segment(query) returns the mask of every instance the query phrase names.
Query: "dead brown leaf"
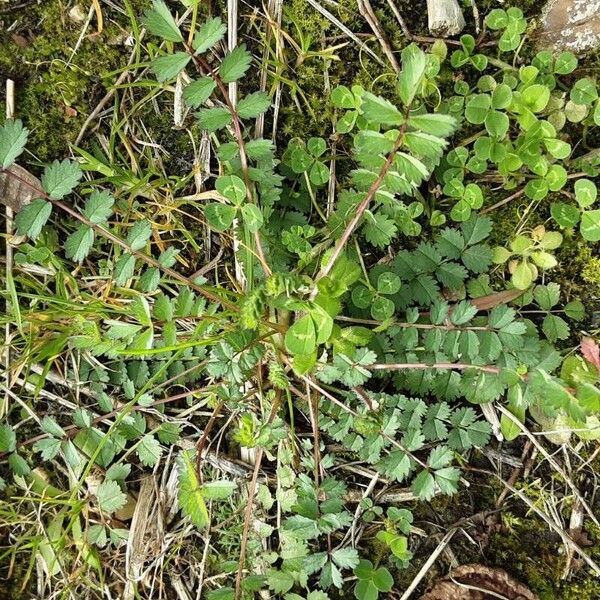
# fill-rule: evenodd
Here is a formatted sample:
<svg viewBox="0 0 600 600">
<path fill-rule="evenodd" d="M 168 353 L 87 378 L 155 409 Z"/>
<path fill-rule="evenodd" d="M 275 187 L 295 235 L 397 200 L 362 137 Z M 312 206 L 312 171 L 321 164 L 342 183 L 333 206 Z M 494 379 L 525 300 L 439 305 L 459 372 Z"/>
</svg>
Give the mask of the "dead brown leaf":
<svg viewBox="0 0 600 600">
<path fill-rule="evenodd" d="M 597 342 L 593 338 L 589 337 L 583 337 L 580 347 L 581 353 L 584 358 L 593 365 L 600 371 L 600 348 Z"/>
<path fill-rule="evenodd" d="M 33 188 L 41 189 L 42 185 L 38 178 L 22 167 L 15 164 L 5 170 L 5 172 L 0 172 L 0 203 L 5 205 L 17 212 L 24 206 L 37 197 Z M 12 172 L 16 177 L 11 176 Z M 25 182 L 30 184 L 29 186 Z"/>
<path fill-rule="evenodd" d="M 419 600 L 495 600 L 499 598 L 506 598 L 506 600 L 539 600 L 537 596 L 522 584 L 514 579 L 504 570 L 477 564 L 461 565 L 453 570 L 444 578 L 440 580 L 427 592 Z"/>
</svg>

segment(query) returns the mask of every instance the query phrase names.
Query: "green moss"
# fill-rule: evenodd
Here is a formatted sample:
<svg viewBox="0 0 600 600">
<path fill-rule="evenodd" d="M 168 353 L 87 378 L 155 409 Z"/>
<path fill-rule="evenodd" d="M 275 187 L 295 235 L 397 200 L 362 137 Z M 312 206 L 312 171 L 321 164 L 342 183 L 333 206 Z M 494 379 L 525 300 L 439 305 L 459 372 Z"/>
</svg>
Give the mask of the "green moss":
<svg viewBox="0 0 600 600">
<path fill-rule="evenodd" d="M 591 284 L 600 291 L 600 258 L 594 257 L 590 257 L 587 263 L 583 268 L 581 274 L 582 279 L 587 283 Z"/>
<path fill-rule="evenodd" d="M 69 144 L 74 141 L 85 119 L 106 92 L 114 77 L 109 74 L 126 63 L 130 50 L 122 45 L 122 30 L 118 25 L 127 26 L 123 15 L 104 8 L 105 28 L 101 34 L 94 33 L 95 23 L 94 19 L 78 46 L 83 24 L 72 22 L 60 2 L 29 5 L 10 13 L 10 21 L 15 24 L 10 33 L 0 35 L 0 68 L 4 74 L 16 81 L 16 111 L 31 131 L 29 147 L 40 160 L 45 161 L 65 154 Z"/>
</svg>

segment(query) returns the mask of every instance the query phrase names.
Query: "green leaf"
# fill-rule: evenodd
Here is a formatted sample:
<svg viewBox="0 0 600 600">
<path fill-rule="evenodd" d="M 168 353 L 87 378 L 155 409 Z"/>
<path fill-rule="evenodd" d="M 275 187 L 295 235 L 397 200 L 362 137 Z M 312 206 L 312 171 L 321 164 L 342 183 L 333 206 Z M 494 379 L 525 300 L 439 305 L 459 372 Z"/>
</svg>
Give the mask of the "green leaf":
<svg viewBox="0 0 600 600">
<path fill-rule="evenodd" d="M 148 220 L 144 219 L 136 222 L 130 229 L 127 236 L 127 242 L 133 250 L 140 250 L 145 246 L 152 233 L 152 225 Z"/>
<path fill-rule="evenodd" d="M 186 86 L 183 91 L 183 98 L 185 103 L 192 108 L 197 108 L 206 102 L 216 88 L 216 82 L 211 77 L 207 76 L 193 81 Z"/>
<path fill-rule="evenodd" d="M 55 160 L 51 165 L 47 166 L 42 177 L 42 187 L 52 199 L 60 199 L 73 191 L 83 174 L 78 163 L 66 159 L 61 162 Z"/>
<path fill-rule="evenodd" d="M 385 125 L 399 125 L 403 123 L 404 119 L 402 113 L 388 100 L 368 92 L 361 93 L 361 112 L 366 120 L 372 122 Z"/>
<path fill-rule="evenodd" d="M 565 305 L 564 310 L 565 314 L 571 319 L 578 321 L 584 320 L 586 312 L 585 308 L 582 302 L 578 300 L 569 302 Z"/>
<path fill-rule="evenodd" d="M 587 78 L 583 78 L 576 82 L 570 92 L 570 99 L 575 103 L 581 105 L 591 105 L 598 97 L 598 93 L 594 80 Z"/>
<path fill-rule="evenodd" d="M 485 19 L 486 24 L 490 29 L 495 30 L 505 29 L 509 22 L 508 16 L 505 10 L 497 8 L 490 11 L 487 15 Z"/>
<path fill-rule="evenodd" d="M 87 257 L 92 247 L 94 240 L 94 232 L 92 228 L 86 225 L 80 225 L 74 232 L 70 234 L 65 243 L 65 253 L 66 257 L 80 263 Z"/>
<path fill-rule="evenodd" d="M 137 445 L 136 452 L 140 461 L 144 466 L 153 467 L 159 461 L 162 454 L 162 448 L 159 442 L 154 437 L 152 434 L 145 434 Z"/>
<path fill-rule="evenodd" d="M 2 168 L 6 168 L 12 165 L 18 156 L 24 151 L 29 132 L 28 129 L 24 128 L 21 120 L 6 120 L 0 128 L 0 161 Z"/>
<path fill-rule="evenodd" d="M 175 53 L 162 56 L 155 58 L 151 64 L 151 68 L 159 82 L 164 82 L 175 78 L 187 65 L 191 59 L 190 55 L 184 52 L 175 52 Z"/>
<path fill-rule="evenodd" d="M 527 262 L 525 261 L 520 261 L 512 275 L 512 280 L 513 284 L 517 289 L 524 290 L 528 288 L 531 284 L 533 282 L 533 278 L 531 270 Z"/>
<path fill-rule="evenodd" d="M 452 460 L 454 455 L 452 451 L 448 447 L 440 445 L 433 448 L 428 458 L 427 463 L 432 469 L 440 469 L 448 465 Z"/>
<path fill-rule="evenodd" d="M 309 176 L 310 180 L 314 185 L 319 186 L 324 185 L 329 179 L 329 170 L 323 162 L 316 160 L 312 166 L 309 172 Z"/>
<path fill-rule="evenodd" d="M 587 208 L 596 201 L 597 195 L 597 188 L 595 183 L 591 180 L 582 178 L 577 180 L 574 187 L 576 199 L 581 208 Z"/>
<path fill-rule="evenodd" d="M 362 229 L 367 241 L 378 248 L 384 248 L 388 246 L 397 233 L 397 228 L 393 220 L 381 213 L 371 213 L 366 210 L 365 217 L 365 223 Z"/>
<path fill-rule="evenodd" d="M 566 184 L 568 175 L 566 169 L 560 165 L 554 163 L 549 169 L 545 177 L 545 181 L 550 191 L 557 191 L 561 189 Z"/>
<path fill-rule="evenodd" d="M 204 215 L 210 227 L 214 230 L 219 232 L 224 231 L 231 227 L 235 218 L 237 212 L 237 208 L 220 203 L 210 203 L 205 206 Z"/>
<path fill-rule="evenodd" d="M 202 109 L 198 112 L 198 119 L 201 128 L 210 131 L 215 131 L 226 127 L 232 121 L 232 116 L 228 109 L 223 107 L 214 107 Z"/>
<path fill-rule="evenodd" d="M 526 106 L 534 113 L 539 113 L 546 107 L 550 98 L 550 90 L 546 86 L 539 84 L 535 84 L 526 88 L 522 93 L 522 99 Z"/>
<path fill-rule="evenodd" d="M 295 580 L 294 576 L 290 573 L 285 571 L 281 571 L 274 569 L 269 569 L 267 576 L 267 582 L 270 588 L 274 593 L 279 594 L 288 592 L 294 586 Z"/>
<path fill-rule="evenodd" d="M 415 495 L 419 498 L 419 500 L 427 502 L 435 495 L 435 481 L 433 476 L 428 470 L 422 470 L 413 481 L 411 485 L 411 489 Z"/>
<path fill-rule="evenodd" d="M 434 472 L 434 478 L 435 482 L 439 487 L 442 493 L 450 495 L 457 493 L 458 489 L 458 483 L 460 476 L 460 471 L 454 467 L 445 467 Z"/>
<path fill-rule="evenodd" d="M 252 59 L 251 55 L 246 49 L 246 44 L 242 44 L 237 46 L 222 59 L 218 74 L 225 83 L 230 83 L 237 80 L 243 76 L 250 66 Z"/>
<path fill-rule="evenodd" d="M 236 482 L 225 480 L 217 480 L 202 484 L 201 491 L 204 498 L 214 500 L 219 500 L 229 498 L 237 487 Z"/>
<path fill-rule="evenodd" d="M 33 447 L 35 451 L 40 452 L 42 459 L 46 461 L 50 460 L 55 457 L 58 453 L 60 449 L 60 440 L 52 437 L 38 440 Z"/>
<path fill-rule="evenodd" d="M 457 122 L 455 118 L 449 115 L 438 113 L 433 114 L 425 114 L 410 116 L 409 119 L 409 124 L 414 128 L 419 129 L 426 133 L 442 137 L 446 137 L 453 133 L 457 126 Z"/>
<path fill-rule="evenodd" d="M 505 113 L 495 110 L 491 110 L 487 115 L 485 119 L 485 125 L 486 129 L 491 136 L 497 139 L 500 139 L 504 137 L 508 131 L 509 127 L 509 118 Z"/>
<path fill-rule="evenodd" d="M 600 241 L 600 209 L 589 211 L 584 211 L 581 216 L 580 231 L 583 238 L 588 241 L 595 242 Z"/>
<path fill-rule="evenodd" d="M 113 480 L 105 480 L 98 488 L 96 493 L 98 504 L 102 511 L 108 514 L 111 514 L 125 506 L 127 500 L 127 496 L 121 489 L 120 484 Z"/>
<path fill-rule="evenodd" d="M 251 233 L 257 232 L 263 225 L 264 221 L 262 213 L 260 209 L 254 204 L 246 204 L 242 206 L 241 211 L 242 217 L 245 225 Z"/>
<path fill-rule="evenodd" d="M 377 283 L 377 289 L 379 293 L 384 294 L 390 295 L 395 294 L 399 291 L 401 286 L 401 282 L 400 277 L 391 271 L 387 271 L 378 276 Z"/>
<path fill-rule="evenodd" d="M 207 508 L 202 493 L 202 488 L 197 476 L 195 464 L 190 455 L 190 451 L 183 451 L 178 460 L 178 476 L 179 490 L 178 497 L 179 505 L 184 515 L 189 516 L 193 524 L 200 528 L 206 527 L 209 523 L 209 517 Z"/>
<path fill-rule="evenodd" d="M 549 153 L 555 158 L 559 159 L 563 159 L 568 158 L 571 152 L 571 148 L 570 144 L 558 139 L 551 138 L 544 140 L 544 144 Z"/>
<path fill-rule="evenodd" d="M 314 322 L 310 315 L 305 315 L 293 323 L 293 325 L 287 331 L 285 337 L 285 344 L 286 348 L 290 354 L 297 355 L 309 355 L 316 349 L 316 334 Z"/>
<path fill-rule="evenodd" d="M 151 33 L 165 40 L 175 42 L 183 42 L 183 37 L 167 5 L 161 0 L 153 0 L 153 8 L 146 11 L 141 21 L 145 28 Z"/>
<path fill-rule="evenodd" d="M 113 274 L 113 278 L 117 286 L 124 286 L 133 276 L 135 267 L 136 259 L 134 255 L 125 252 L 118 260 L 114 267 Z"/>
<path fill-rule="evenodd" d="M 110 193 L 106 191 L 102 191 L 94 190 L 85 204 L 82 214 L 94 224 L 104 224 L 111 215 L 113 211 L 114 199 Z"/>
<path fill-rule="evenodd" d="M 573 227 L 579 222 L 580 216 L 580 212 L 576 206 L 571 205 L 561 202 L 551 204 L 551 215 L 561 227 Z"/>
<path fill-rule="evenodd" d="M 353 109 L 357 108 L 357 103 L 354 95 L 350 89 L 344 85 L 340 85 L 333 89 L 331 96 L 331 101 L 333 105 L 338 108 L 349 109 Z"/>
<path fill-rule="evenodd" d="M 427 62 L 427 58 L 425 54 L 416 44 L 412 43 L 403 49 L 401 53 L 402 65 L 402 71 L 398 77 L 398 89 L 400 97 L 407 108 L 412 102 L 415 95 L 419 90 L 420 85 L 425 73 Z"/>
<path fill-rule="evenodd" d="M 353 548 L 342 548 L 333 551 L 331 555 L 332 560 L 337 566 L 341 568 L 354 569 L 360 562 L 357 550 Z"/>
<path fill-rule="evenodd" d="M 556 59 L 554 67 L 554 73 L 564 75 L 572 73 L 577 67 L 578 61 L 576 57 L 572 52 L 567 51 L 561 53 Z"/>
<path fill-rule="evenodd" d="M 226 31 L 226 27 L 218 16 L 209 19 L 204 23 L 200 27 L 196 33 L 193 40 L 193 47 L 197 54 L 202 54 L 211 48 L 222 39 Z"/>
<path fill-rule="evenodd" d="M 548 314 L 544 318 L 542 325 L 542 329 L 549 341 L 554 343 L 558 340 L 563 340 L 568 338 L 570 333 L 568 324 L 560 317 L 552 314 Z"/>
<path fill-rule="evenodd" d="M 257 117 L 268 110 L 271 104 L 271 99 L 268 93 L 259 91 L 250 94 L 241 99 L 236 106 L 236 111 L 239 117 L 246 119 L 256 118 Z"/>
<path fill-rule="evenodd" d="M 244 181 L 239 177 L 235 175 L 225 175 L 217 178 L 215 184 L 216 190 L 226 198 L 238 206 L 241 206 L 246 197 L 246 187 Z"/>
<path fill-rule="evenodd" d="M 456 305 L 450 316 L 451 322 L 455 325 L 463 325 L 469 322 L 477 313 L 477 308 L 469 302 L 465 300 L 463 300 Z"/>
<path fill-rule="evenodd" d="M 492 93 L 492 108 L 497 109 L 506 109 L 511 104 L 512 98 L 512 92 L 511 87 L 504 83 L 501 83 L 495 87 Z"/>
<path fill-rule="evenodd" d="M 538 285 L 534 290 L 534 299 L 542 310 L 550 311 L 555 305 L 557 305 L 560 299 L 560 286 L 557 284 L 552 282 L 547 285 Z"/>
<path fill-rule="evenodd" d="M 465 109 L 465 117 L 470 123 L 477 124 L 483 124 L 491 107 L 491 97 L 487 94 L 476 94 L 468 102 Z"/>
<path fill-rule="evenodd" d="M 0 452 L 6 453 L 7 452 L 13 452 L 16 447 L 16 435 L 13 428 L 7 424 L 2 424 L 0 427 Z"/>
<path fill-rule="evenodd" d="M 533 200 L 540 200 L 546 197 L 548 193 L 549 189 L 548 183 L 542 179 L 532 179 L 526 184 L 525 189 L 525 195 L 529 198 Z"/>
<path fill-rule="evenodd" d="M 374 320 L 384 321 L 392 317 L 395 311 L 395 306 L 394 302 L 387 298 L 380 296 L 376 296 L 373 300 L 371 306 L 371 314 Z"/>
<path fill-rule="evenodd" d="M 52 210 L 52 204 L 42 199 L 37 199 L 29 204 L 25 205 L 17 215 L 15 220 L 18 235 L 24 236 L 26 235 L 33 240 L 37 239 L 43 227 L 50 217 Z"/>
</svg>

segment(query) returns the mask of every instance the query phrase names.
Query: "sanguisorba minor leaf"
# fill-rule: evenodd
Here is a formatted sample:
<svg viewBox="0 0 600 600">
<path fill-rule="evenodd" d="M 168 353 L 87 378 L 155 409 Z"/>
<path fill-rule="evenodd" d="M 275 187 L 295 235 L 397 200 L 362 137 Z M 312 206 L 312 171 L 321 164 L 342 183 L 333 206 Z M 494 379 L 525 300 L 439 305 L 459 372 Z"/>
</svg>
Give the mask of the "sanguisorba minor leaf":
<svg viewBox="0 0 600 600">
<path fill-rule="evenodd" d="M 193 108 L 197 108 L 203 104 L 209 98 L 216 87 L 215 81 L 210 77 L 206 76 L 192 82 L 183 89 L 183 96 L 184 100 L 187 105 Z"/>
<path fill-rule="evenodd" d="M 407 108 L 411 104 L 422 80 L 427 63 L 427 59 L 425 53 L 414 43 L 403 49 L 401 54 L 402 62 L 402 71 L 398 78 L 398 89 L 401 98 Z"/>
<path fill-rule="evenodd" d="M 17 233 L 20 235 L 26 235 L 34 240 L 38 237 L 43 227 L 49 218 L 52 211 L 52 204 L 42 199 L 37 199 L 24 207 L 17 215 L 15 220 L 17 227 Z"/>
<path fill-rule="evenodd" d="M 185 68 L 191 59 L 190 55 L 184 52 L 176 52 L 174 53 L 158 57 L 153 60 L 151 66 L 154 73 L 159 82 L 164 82 L 174 78 Z"/>
<path fill-rule="evenodd" d="M 152 227 L 150 222 L 144 219 L 135 223 L 130 230 L 127 237 L 127 242 L 133 250 L 139 250 L 143 248 L 150 237 L 152 232 Z"/>
<path fill-rule="evenodd" d="M 246 49 L 245 44 L 241 44 L 233 49 L 230 53 L 225 56 L 222 61 L 219 70 L 219 77 L 226 83 L 230 83 L 239 79 L 246 73 L 251 63 L 252 58 L 250 54 Z"/>
<path fill-rule="evenodd" d="M 285 337 L 285 345 L 290 354 L 297 355 L 309 355 L 316 349 L 316 333 L 313 320 L 310 315 L 304 315 L 293 324 L 287 331 Z"/>
<path fill-rule="evenodd" d="M 86 225 L 80 225 L 74 232 L 70 234 L 65 243 L 65 253 L 66 257 L 75 261 L 76 262 L 82 262 L 89 253 L 92 247 L 94 240 L 94 232 L 92 228 Z"/>
<path fill-rule="evenodd" d="M 23 151 L 27 142 L 28 134 L 28 130 L 24 128 L 21 120 L 7 120 L 0 128 L 0 161 L 2 168 L 6 168 L 13 164 L 16 159 Z"/>
<path fill-rule="evenodd" d="M 169 9 L 163 0 L 153 0 L 153 7 L 145 12 L 144 16 L 141 20 L 146 29 L 151 33 L 165 40 L 175 42 L 183 42 L 183 37 Z"/>
<path fill-rule="evenodd" d="M 118 260 L 115 265 L 113 272 L 113 276 L 116 285 L 124 286 L 129 279 L 133 276 L 135 267 L 136 259 L 134 255 L 125 252 Z"/>
<path fill-rule="evenodd" d="M 94 224 L 103 224 L 111 215 L 113 211 L 114 199 L 110 193 L 106 191 L 100 191 L 94 190 L 87 201 L 82 212 L 85 217 Z"/>
<path fill-rule="evenodd" d="M 426 133 L 442 137 L 447 137 L 455 131 L 457 124 L 456 119 L 450 115 L 439 113 L 428 113 L 424 114 L 410 116 L 408 121 L 410 125 Z"/>
<path fill-rule="evenodd" d="M 118 482 L 111 480 L 106 480 L 99 486 L 96 494 L 99 506 L 106 513 L 111 514 L 123 507 L 127 500 L 126 494 L 122 491 Z"/>
<path fill-rule="evenodd" d="M 211 48 L 222 39 L 226 31 L 226 27 L 218 16 L 204 22 L 194 36 L 193 47 L 197 54 L 202 54 Z"/>
<path fill-rule="evenodd" d="M 198 113 L 198 118 L 201 128 L 210 131 L 215 131 L 226 127 L 232 121 L 232 116 L 228 109 L 223 107 L 202 108 Z"/>
<path fill-rule="evenodd" d="M 179 458 L 179 494 L 178 492 L 179 505 L 183 513 L 190 518 L 193 524 L 200 528 L 206 527 L 209 523 L 209 518 L 208 511 L 203 496 L 201 486 L 196 473 L 196 469 L 188 451 L 183 451 Z"/>
<path fill-rule="evenodd" d="M 242 118 L 246 119 L 255 118 L 267 111 L 271 104 L 271 100 L 269 96 L 266 92 L 262 92 L 258 91 L 250 94 L 239 100 L 236 109 L 237 114 Z"/>
<path fill-rule="evenodd" d="M 57 200 L 62 198 L 72 192 L 80 180 L 83 175 L 78 163 L 66 159 L 62 161 L 56 160 L 46 168 L 41 180 L 43 189 L 46 191 L 50 198 Z"/>
</svg>

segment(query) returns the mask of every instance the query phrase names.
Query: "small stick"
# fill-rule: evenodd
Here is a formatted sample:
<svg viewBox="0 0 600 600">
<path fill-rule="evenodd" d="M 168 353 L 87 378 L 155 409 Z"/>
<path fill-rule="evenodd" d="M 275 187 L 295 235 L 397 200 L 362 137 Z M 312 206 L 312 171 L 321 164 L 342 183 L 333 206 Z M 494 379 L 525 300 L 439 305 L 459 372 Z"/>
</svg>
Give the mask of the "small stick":
<svg viewBox="0 0 600 600">
<path fill-rule="evenodd" d="M 476 2 L 476 0 L 471 0 L 472 9 L 473 15 L 475 22 L 475 30 L 477 34 L 479 34 L 481 30 L 481 22 L 480 15 Z"/>
<path fill-rule="evenodd" d="M 454 528 L 446 533 L 434 551 L 429 557 L 399 600 L 408 600 L 416 588 L 439 556 L 450 542 L 458 529 Z"/>
<path fill-rule="evenodd" d="M 382 27 L 369 1 L 370 0 L 358 0 L 358 7 L 361 14 L 368 23 L 387 57 L 394 71 L 398 74 L 401 70 L 397 60 L 389 43 L 386 37 Z"/>
<path fill-rule="evenodd" d="M 6 205 L 5 210 L 5 222 L 6 242 L 5 246 L 6 268 L 6 290 L 5 313 L 8 314 L 10 305 L 10 287 L 9 280 L 12 279 L 13 261 L 13 252 L 11 244 L 11 240 L 13 233 L 13 220 L 14 214 L 12 208 Z M 11 333 L 11 326 L 8 322 L 5 326 L 5 330 L 4 343 L 5 341 L 4 356 L 5 378 L 7 390 L 10 389 L 10 377 L 11 355 L 10 351 Z M 6 80 L 6 119 L 13 119 L 15 111 L 15 103 L 14 82 L 11 78 Z M 9 400 L 9 394 L 6 390 L 2 403 L 0 405 L 0 417 L 3 417 L 8 412 Z"/>
</svg>

